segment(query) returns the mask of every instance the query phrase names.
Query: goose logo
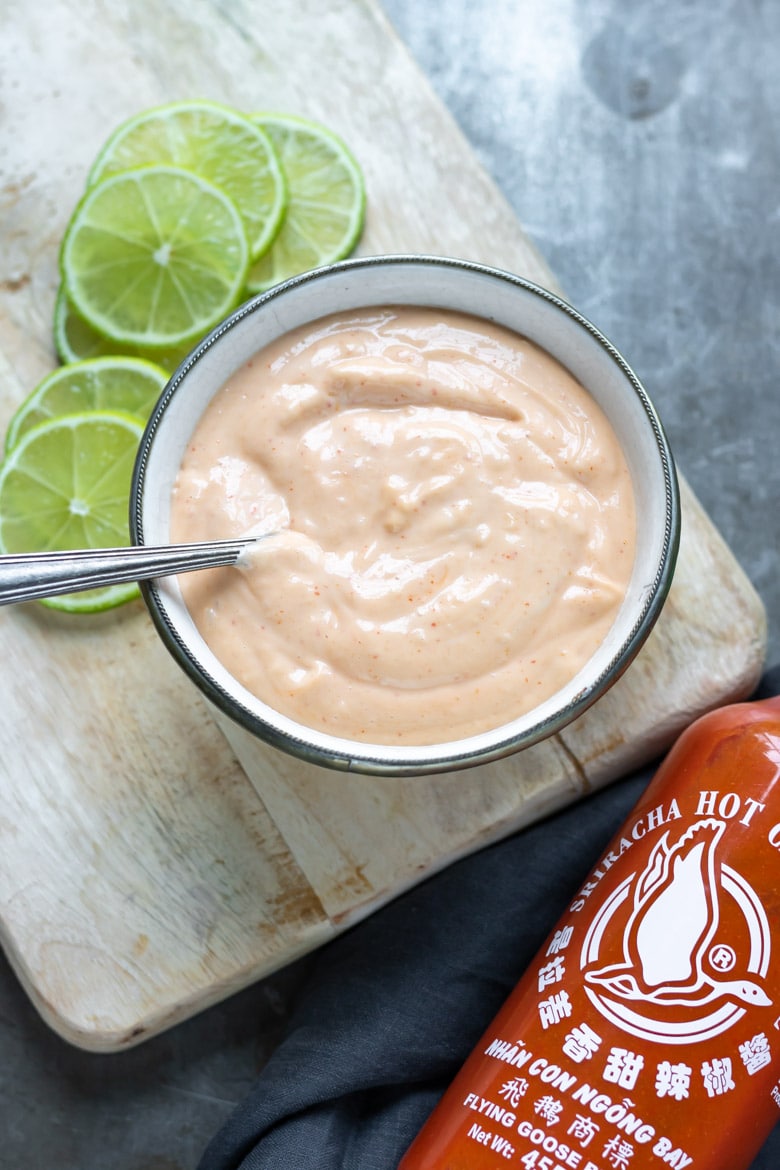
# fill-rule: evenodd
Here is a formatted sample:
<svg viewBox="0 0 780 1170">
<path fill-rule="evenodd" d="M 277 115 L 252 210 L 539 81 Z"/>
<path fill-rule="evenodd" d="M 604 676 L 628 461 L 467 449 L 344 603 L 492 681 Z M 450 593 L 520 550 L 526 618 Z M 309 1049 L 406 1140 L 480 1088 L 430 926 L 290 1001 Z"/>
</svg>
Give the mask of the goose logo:
<svg viewBox="0 0 780 1170">
<path fill-rule="evenodd" d="M 707 1040 L 724 1032 L 744 1016 L 748 1005 L 767 1006 L 772 1002 L 762 987 L 770 959 L 770 932 L 766 911 L 748 882 L 732 868 L 718 860 L 718 848 L 726 822 L 708 817 L 694 823 L 673 842 L 668 831 L 654 847 L 643 870 L 630 875 L 608 897 L 595 916 L 584 939 L 580 959 L 588 997 L 600 1013 L 624 1031 L 642 1039 L 673 1044 L 687 1044 Z"/>
</svg>

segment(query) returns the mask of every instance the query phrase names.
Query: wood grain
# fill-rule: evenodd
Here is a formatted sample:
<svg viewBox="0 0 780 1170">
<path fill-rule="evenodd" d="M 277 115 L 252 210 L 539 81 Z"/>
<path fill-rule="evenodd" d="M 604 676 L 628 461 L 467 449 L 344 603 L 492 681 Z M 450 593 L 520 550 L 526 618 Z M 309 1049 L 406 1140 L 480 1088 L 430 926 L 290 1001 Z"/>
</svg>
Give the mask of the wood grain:
<svg viewBox="0 0 780 1170">
<path fill-rule="evenodd" d="M 114 614 L 78 619 L 27 606 L 0 613 L 3 718 L 0 724 L 0 940 L 42 1016 L 66 1039 L 87 1049 L 117 1050 L 158 1032 L 308 951 L 434 870 L 605 783 L 658 752 L 696 713 L 750 692 L 764 662 L 765 626 L 762 604 L 685 484 L 682 551 L 668 604 L 645 650 L 608 696 L 564 733 L 513 758 L 456 775 L 386 781 L 334 774 L 279 755 L 211 711 L 164 652 L 140 603 Z M 0 7 L 0 256 L 0 425 L 55 361 L 50 335 L 59 242 L 94 155 L 115 124 L 146 106 L 193 95 L 225 101 L 247 110 L 276 108 L 323 120 L 344 136 L 361 161 L 367 179 L 368 219 L 360 253 L 423 252 L 482 260 L 555 288 L 555 280 L 375 4 L 369 0 L 171 1 L 167 4 L 58 0 L 35 6 L 12 0 Z"/>
</svg>

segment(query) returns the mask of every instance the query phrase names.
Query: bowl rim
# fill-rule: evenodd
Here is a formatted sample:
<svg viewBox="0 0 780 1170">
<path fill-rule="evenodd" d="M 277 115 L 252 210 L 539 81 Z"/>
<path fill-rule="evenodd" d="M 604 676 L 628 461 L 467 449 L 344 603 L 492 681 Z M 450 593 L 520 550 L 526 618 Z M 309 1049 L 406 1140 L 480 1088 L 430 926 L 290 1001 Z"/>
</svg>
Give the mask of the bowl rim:
<svg viewBox="0 0 780 1170">
<path fill-rule="evenodd" d="M 448 741 L 436 755 L 430 745 L 381 745 L 347 740 L 311 731 L 319 740 L 334 741 L 332 749 L 305 739 L 306 725 L 295 723 L 302 735 L 298 737 L 260 717 L 229 692 L 198 661 L 170 619 L 155 580 L 140 583 L 141 592 L 159 636 L 173 658 L 213 705 L 262 741 L 309 763 L 335 770 L 387 776 L 419 775 L 455 771 L 505 757 L 550 737 L 577 718 L 612 686 L 631 664 L 653 628 L 669 593 L 679 550 L 681 522 L 680 491 L 673 455 L 662 422 L 644 386 L 619 351 L 595 325 L 557 294 L 522 276 L 479 262 L 429 254 L 396 253 L 347 259 L 298 275 L 244 302 L 203 338 L 184 359 L 168 380 L 148 421 L 138 449 L 132 477 L 129 510 L 130 533 L 133 544 L 144 544 L 143 509 L 146 472 L 152 445 L 169 404 L 191 368 L 224 335 L 249 316 L 297 288 L 338 272 L 355 272 L 380 266 L 415 266 L 456 269 L 503 281 L 543 300 L 573 320 L 593 338 L 619 368 L 636 395 L 651 428 L 661 466 L 664 489 L 664 533 L 656 572 L 634 624 L 607 665 L 563 706 L 519 732 L 506 734 L 507 723 L 483 734 L 491 736 L 491 744 L 468 747 L 469 738 Z"/>
</svg>

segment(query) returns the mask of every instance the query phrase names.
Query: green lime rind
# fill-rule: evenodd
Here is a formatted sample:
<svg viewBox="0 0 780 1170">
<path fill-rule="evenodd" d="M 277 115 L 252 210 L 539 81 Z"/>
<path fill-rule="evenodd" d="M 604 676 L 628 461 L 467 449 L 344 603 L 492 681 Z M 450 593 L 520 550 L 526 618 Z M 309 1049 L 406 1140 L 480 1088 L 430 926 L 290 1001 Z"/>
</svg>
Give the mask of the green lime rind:
<svg viewBox="0 0 780 1170">
<path fill-rule="evenodd" d="M 151 362 L 169 373 L 173 372 L 189 353 L 194 345 L 190 342 L 173 349 L 158 349 L 141 346 L 125 346 L 96 332 L 79 314 L 66 294 L 64 286 L 60 283 L 55 302 L 53 329 L 53 337 L 56 353 L 64 365 L 99 357 L 123 356 L 134 357 Z"/>
<path fill-rule="evenodd" d="M 59 417 L 39 424 L 26 432 L 0 465 L 0 553 L 12 553 L 125 546 L 129 544 L 128 505 L 132 474 L 143 425 L 135 416 L 115 411 L 91 411 Z M 82 613 L 109 609 L 139 596 L 138 586 L 132 583 L 48 598 L 43 603 L 51 608 Z"/>
<path fill-rule="evenodd" d="M 119 411 L 130 414 L 145 424 L 168 379 L 168 373 L 157 365 L 142 359 L 120 355 L 89 359 L 60 367 L 45 377 L 20 405 L 10 420 L 5 439 L 5 448 L 8 453 L 24 434 L 34 426 L 60 416 L 98 410 Z"/>
<path fill-rule="evenodd" d="M 285 175 L 288 191 L 287 211 L 280 230 L 269 250 L 251 265 L 246 284 L 249 292 L 258 293 L 302 272 L 334 262 L 350 254 L 359 240 L 364 226 L 366 199 L 364 178 L 358 163 L 342 139 L 322 125 L 296 116 L 270 112 L 251 114 L 250 119 L 265 131 L 273 144 Z"/>
<path fill-rule="evenodd" d="M 279 231 L 287 205 L 287 189 L 284 174 L 271 141 L 262 129 L 238 111 L 210 100 L 175 102 L 145 110 L 121 124 L 106 141 L 89 172 L 87 183 L 90 187 L 110 176 L 148 165 L 172 165 L 193 172 L 220 189 L 233 201 L 243 220 L 252 258 L 256 259 L 266 251 Z"/>
<path fill-rule="evenodd" d="M 177 167 L 149 166 L 111 176 L 86 191 L 70 221 L 60 250 L 60 267 L 65 290 L 77 311 L 95 331 L 122 344 L 164 349 L 196 340 L 220 321 L 236 305 L 244 285 L 249 263 L 249 252 L 243 224 L 234 204 L 221 190 L 196 175 Z"/>
<path fill-rule="evenodd" d="M 68 613 L 85 614 L 93 614 L 117 608 L 140 598 L 140 588 L 136 583 L 130 582 L 47 598 L 38 599 L 38 604 L 50 609 Z"/>
</svg>

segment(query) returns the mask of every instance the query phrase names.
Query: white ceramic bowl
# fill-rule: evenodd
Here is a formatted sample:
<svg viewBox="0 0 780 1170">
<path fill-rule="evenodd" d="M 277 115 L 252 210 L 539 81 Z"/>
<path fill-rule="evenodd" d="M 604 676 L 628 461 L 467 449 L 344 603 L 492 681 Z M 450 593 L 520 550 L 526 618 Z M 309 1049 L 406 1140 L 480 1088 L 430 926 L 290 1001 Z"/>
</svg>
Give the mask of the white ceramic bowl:
<svg viewBox="0 0 780 1170">
<path fill-rule="evenodd" d="M 146 429 L 136 465 L 131 502 L 131 530 L 134 542 L 155 545 L 168 543 L 171 493 L 185 447 L 203 411 L 231 374 L 263 346 L 290 330 L 331 313 L 370 306 L 401 304 L 459 310 L 500 323 L 540 345 L 568 368 L 606 413 L 622 446 L 632 476 L 638 525 L 636 556 L 628 591 L 612 628 L 595 655 L 564 688 L 530 712 L 494 730 L 455 741 L 420 747 L 374 745 L 331 736 L 292 721 L 256 698 L 231 676 L 204 642 L 185 606 L 175 577 L 145 585 L 144 596 L 165 645 L 206 696 L 232 718 L 269 743 L 318 764 L 376 774 L 417 774 L 455 769 L 505 755 L 553 734 L 581 713 L 612 685 L 636 654 L 657 618 L 670 584 L 679 540 L 679 501 L 673 461 L 662 426 L 644 388 L 615 348 L 579 313 L 551 293 L 511 274 L 468 262 L 424 256 L 386 256 L 348 261 L 298 277 L 246 303 L 202 341 L 171 378 Z"/>
</svg>

